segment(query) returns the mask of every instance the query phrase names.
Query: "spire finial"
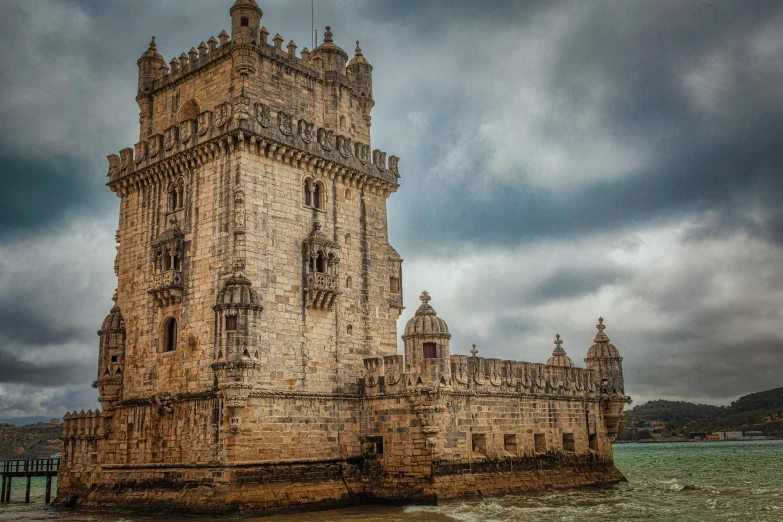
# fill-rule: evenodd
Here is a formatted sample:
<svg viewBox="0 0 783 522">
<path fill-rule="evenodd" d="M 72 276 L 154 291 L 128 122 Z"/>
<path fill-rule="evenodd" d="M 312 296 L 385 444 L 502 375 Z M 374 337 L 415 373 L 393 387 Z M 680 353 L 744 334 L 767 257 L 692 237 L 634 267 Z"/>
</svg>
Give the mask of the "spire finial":
<svg viewBox="0 0 783 522">
<path fill-rule="evenodd" d="M 556 335 L 556 339 L 554 342 L 554 344 L 558 347 L 560 347 L 563 343 L 564 342 L 560 339 L 560 335 L 558 332 Z"/>
<path fill-rule="evenodd" d="M 603 323 L 603 318 L 601 317 L 598 318 L 598 323 L 596 326 L 596 328 L 600 330 L 604 330 L 606 327 Z"/>
<path fill-rule="evenodd" d="M 154 37 L 153 35 L 150 43 L 149 46 L 150 49 L 156 49 L 155 35 Z"/>
<path fill-rule="evenodd" d="M 431 297 L 428 292 L 429 291 L 424 290 L 421 295 L 420 298 L 423 304 L 427 304 L 431 299 Z"/>
<path fill-rule="evenodd" d="M 470 352 L 474 358 L 475 356 L 476 358 L 478 351 L 476 347 L 476 344 L 473 344 L 471 349 Z"/>
<path fill-rule="evenodd" d="M 357 40 L 356 43 L 355 55 L 358 56 L 363 56 L 363 54 L 361 49 L 359 40 Z"/>
<path fill-rule="evenodd" d="M 604 331 L 606 327 L 603 323 L 603 318 L 599 316 L 597 327 L 598 331 L 594 339 L 594 343 L 608 343 L 610 340 Z"/>
<path fill-rule="evenodd" d="M 333 41 L 333 33 L 331 32 L 331 28 L 330 26 L 326 26 L 326 30 L 324 34 L 324 43 L 332 43 Z"/>
<path fill-rule="evenodd" d="M 553 350 L 552 354 L 554 357 L 567 355 L 565 350 L 564 350 L 562 346 L 564 342 L 560 337 L 560 333 L 556 334 L 556 339 L 554 343 L 557 347 Z"/>
</svg>

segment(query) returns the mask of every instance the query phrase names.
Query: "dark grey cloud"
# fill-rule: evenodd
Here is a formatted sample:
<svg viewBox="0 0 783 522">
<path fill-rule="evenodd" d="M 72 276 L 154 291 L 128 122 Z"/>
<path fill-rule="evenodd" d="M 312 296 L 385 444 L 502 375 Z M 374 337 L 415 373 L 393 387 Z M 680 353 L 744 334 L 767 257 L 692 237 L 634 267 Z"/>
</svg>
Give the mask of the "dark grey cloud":
<svg viewBox="0 0 783 522">
<path fill-rule="evenodd" d="M 374 69 L 373 145 L 401 156 L 402 186 L 389 200 L 390 240 L 405 259 L 406 319 L 415 311 L 417 291 L 426 287 L 434 296 L 433 304 L 452 326 L 454 352 L 465 353 L 475 341 L 484 355 L 541 361 L 551 352 L 554 333 L 561 332 L 574 359 L 580 361 L 591 342 L 596 315 L 610 317 L 611 334 L 627 360 L 629 391 L 647 399 L 662 396 L 717 401 L 778 384 L 768 368 L 780 365 L 783 227 L 782 197 L 783 131 L 783 6 L 776 2 L 698 4 L 667 1 L 651 3 L 516 1 L 317 1 L 316 28 L 331 25 L 337 42 L 350 52 L 357 38 Z M 113 241 L 118 199 L 105 188 L 106 155 L 137 142 L 136 61 L 153 34 L 167 60 L 229 27 L 230 0 L 104 2 L 96 0 L 7 1 L 0 27 L 0 69 L 0 220 L 0 418 L 57 414 L 69 408 L 96 407 L 90 384 L 97 350 L 96 331 L 111 305 Z M 271 32 L 310 48 L 310 1 L 264 0 L 264 23 Z M 757 348 L 742 367 L 751 342 Z"/>
</svg>

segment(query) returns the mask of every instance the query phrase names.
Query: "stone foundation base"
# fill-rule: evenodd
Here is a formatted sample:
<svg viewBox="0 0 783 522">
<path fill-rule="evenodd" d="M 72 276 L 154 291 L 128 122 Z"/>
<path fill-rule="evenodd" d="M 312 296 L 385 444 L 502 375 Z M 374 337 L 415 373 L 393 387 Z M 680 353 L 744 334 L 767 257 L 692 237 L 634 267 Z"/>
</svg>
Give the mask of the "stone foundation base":
<svg viewBox="0 0 783 522">
<path fill-rule="evenodd" d="M 237 466 L 201 466 L 93 467 L 61 472 L 55 504 L 128 509 L 136 511 L 163 511 L 200 514 L 254 515 L 336 508 L 365 502 L 387 504 L 438 503 L 463 499 L 514 494 L 544 490 L 613 484 L 626 480 L 612 463 L 588 461 L 584 459 L 551 459 L 541 457 L 463 464 L 434 464 L 432 476 L 420 477 L 372 473 L 374 462 L 360 459 L 328 462 L 245 464 Z"/>
</svg>

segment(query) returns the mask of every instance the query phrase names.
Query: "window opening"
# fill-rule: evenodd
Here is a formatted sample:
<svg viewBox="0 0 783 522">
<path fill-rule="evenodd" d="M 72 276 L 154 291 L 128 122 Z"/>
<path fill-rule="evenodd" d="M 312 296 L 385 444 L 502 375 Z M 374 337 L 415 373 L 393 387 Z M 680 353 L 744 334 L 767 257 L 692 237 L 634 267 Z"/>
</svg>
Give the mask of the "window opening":
<svg viewBox="0 0 783 522">
<path fill-rule="evenodd" d="M 563 450 L 566 452 L 575 452 L 575 441 L 573 433 L 563 433 Z"/>
<path fill-rule="evenodd" d="M 487 449 L 486 434 L 472 434 L 471 442 L 472 444 L 472 452 L 475 454 L 486 455 Z"/>
<path fill-rule="evenodd" d="M 588 438 L 589 446 L 590 450 L 598 450 L 597 435 L 595 434 L 590 434 Z"/>
<path fill-rule="evenodd" d="M 226 316 L 226 331 L 235 331 L 237 328 L 237 316 L 233 315 L 229 316 Z"/>
<path fill-rule="evenodd" d="M 240 20 L 240 25 L 243 27 L 247 27 L 249 24 L 249 19 L 246 17 L 242 17 Z"/>
<path fill-rule="evenodd" d="M 535 434 L 534 437 L 535 453 L 546 453 L 546 441 L 545 434 Z"/>
<path fill-rule="evenodd" d="M 504 448 L 506 452 L 516 455 L 518 447 L 517 444 L 517 438 L 516 434 L 505 434 L 504 437 Z"/>
<path fill-rule="evenodd" d="M 429 342 L 425 342 L 423 345 L 423 358 L 437 358 L 436 343 Z"/>
<path fill-rule="evenodd" d="M 399 294 L 400 292 L 399 283 L 399 279 L 396 277 L 392 276 L 391 278 L 390 276 L 390 292 L 394 294 Z"/>
<path fill-rule="evenodd" d="M 364 437 L 363 446 L 363 453 L 367 455 L 383 455 L 384 448 L 383 437 L 381 436 Z"/>
<path fill-rule="evenodd" d="M 347 327 L 346 332 L 347 330 L 347 335 L 351 336 L 353 332 L 353 328 L 352 325 L 349 324 Z"/>
<path fill-rule="evenodd" d="M 304 190 L 304 202 L 305 206 L 311 206 L 312 202 L 311 185 L 310 181 L 306 181 L 305 183 Z"/>
<path fill-rule="evenodd" d="M 165 326 L 165 351 L 169 352 L 174 351 L 176 347 L 177 337 L 177 323 L 175 319 L 171 318 L 167 322 Z"/>
<path fill-rule="evenodd" d="M 313 206 L 317 209 L 323 209 L 322 200 L 322 196 L 321 192 L 322 192 L 320 183 L 315 183 L 313 194 Z"/>
</svg>

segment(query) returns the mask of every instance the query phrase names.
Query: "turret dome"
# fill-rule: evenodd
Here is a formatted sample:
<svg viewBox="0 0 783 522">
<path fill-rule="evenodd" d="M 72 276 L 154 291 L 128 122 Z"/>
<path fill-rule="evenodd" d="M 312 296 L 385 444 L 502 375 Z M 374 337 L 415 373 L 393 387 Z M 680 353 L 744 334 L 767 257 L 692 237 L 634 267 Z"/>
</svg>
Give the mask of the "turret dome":
<svg viewBox="0 0 783 522">
<path fill-rule="evenodd" d="M 620 358 L 619 352 L 615 346 L 609 343 L 610 340 L 604 331 L 606 327 L 603 323 L 603 318 L 599 317 L 596 327 L 599 330 L 594 339 L 594 344 L 588 349 L 587 359 L 600 358 Z"/>
<path fill-rule="evenodd" d="M 574 367 L 573 360 L 567 356 L 566 351 L 562 347 L 563 342 L 560 338 L 560 334 L 558 333 L 554 342 L 556 347 L 551 356 L 545 365 L 553 366 L 570 367 Z"/>
<path fill-rule="evenodd" d="M 420 297 L 422 303 L 412 318 L 406 323 L 404 338 L 411 336 L 441 336 L 451 338 L 448 328 L 447 323 L 442 319 L 438 317 L 436 312 L 433 307 L 429 304 L 431 297 L 427 291 L 423 291 Z"/>
<path fill-rule="evenodd" d="M 99 334 L 108 333 L 112 331 L 119 331 L 124 330 L 125 327 L 123 318 L 119 307 L 116 303 L 104 320 Z"/>
<path fill-rule="evenodd" d="M 348 65 L 349 69 L 350 68 L 357 65 L 367 65 L 371 67 L 368 60 L 364 56 L 359 44 L 359 42 L 357 39 L 356 43 L 355 56 L 351 60 Z"/>
<path fill-rule="evenodd" d="M 165 60 L 163 56 L 158 52 L 155 40 L 155 36 L 152 36 L 152 39 L 147 50 L 143 53 L 139 60 L 139 61 L 146 60 L 152 60 L 161 62 L 165 65 Z"/>
</svg>

